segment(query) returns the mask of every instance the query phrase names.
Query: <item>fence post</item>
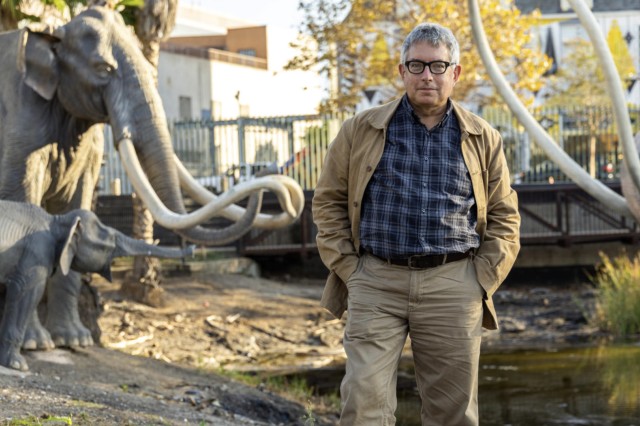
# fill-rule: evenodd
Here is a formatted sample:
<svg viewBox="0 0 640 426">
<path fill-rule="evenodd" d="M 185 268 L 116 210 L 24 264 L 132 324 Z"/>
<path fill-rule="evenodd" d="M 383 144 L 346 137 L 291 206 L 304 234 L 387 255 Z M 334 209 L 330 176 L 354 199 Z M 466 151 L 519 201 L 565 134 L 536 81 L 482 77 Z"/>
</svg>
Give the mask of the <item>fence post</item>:
<svg viewBox="0 0 640 426">
<path fill-rule="evenodd" d="M 242 116 L 239 116 L 237 122 L 238 127 L 239 159 L 239 165 L 246 163 L 246 158 L 245 135 L 245 124 Z"/>
<path fill-rule="evenodd" d="M 209 148 L 211 163 L 211 167 L 212 175 L 215 176 L 219 174 L 218 167 L 218 160 L 216 155 L 215 138 L 215 123 L 211 120 L 206 121 L 206 127 L 209 133 Z"/>
<path fill-rule="evenodd" d="M 289 151 L 290 156 L 295 156 L 296 152 L 295 151 L 293 121 L 294 120 L 291 120 L 287 119 L 287 132 Z M 294 161 L 295 163 L 295 159 L 294 157 Z"/>
</svg>

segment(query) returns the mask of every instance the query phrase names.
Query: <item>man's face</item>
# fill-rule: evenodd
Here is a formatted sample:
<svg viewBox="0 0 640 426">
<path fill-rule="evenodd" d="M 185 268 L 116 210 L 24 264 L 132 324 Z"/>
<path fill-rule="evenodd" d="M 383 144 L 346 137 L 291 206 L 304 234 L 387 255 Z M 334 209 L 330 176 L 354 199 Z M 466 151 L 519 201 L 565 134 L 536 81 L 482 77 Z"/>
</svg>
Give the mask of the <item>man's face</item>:
<svg viewBox="0 0 640 426">
<path fill-rule="evenodd" d="M 447 101 L 451 94 L 461 72 L 461 67 L 458 65 L 449 66 L 443 74 L 433 74 L 427 66 L 421 74 L 413 74 L 408 71 L 404 64 L 399 64 L 399 71 L 405 87 L 409 100 L 414 107 L 436 108 L 446 105 Z M 406 59 L 407 61 L 414 60 L 418 60 L 426 62 L 437 61 L 443 61 L 450 62 L 450 54 L 447 48 L 442 44 L 437 48 L 426 42 L 418 42 L 410 47 Z"/>
</svg>

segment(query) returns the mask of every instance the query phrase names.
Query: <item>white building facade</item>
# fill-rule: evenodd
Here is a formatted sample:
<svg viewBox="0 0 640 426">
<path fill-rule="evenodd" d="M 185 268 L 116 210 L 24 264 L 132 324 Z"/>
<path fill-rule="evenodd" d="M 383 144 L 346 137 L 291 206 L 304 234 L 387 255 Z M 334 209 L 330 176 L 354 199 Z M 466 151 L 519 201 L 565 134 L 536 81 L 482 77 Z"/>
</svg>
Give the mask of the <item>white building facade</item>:
<svg viewBox="0 0 640 426">
<path fill-rule="evenodd" d="M 161 47 L 158 71 L 159 90 L 169 120 L 232 119 L 239 116 L 266 117 L 315 114 L 325 93 L 323 89 L 323 80 L 315 70 L 305 71 L 288 71 L 283 68 L 298 52 L 289 46 L 298 37 L 294 31 L 275 27 L 260 26 L 244 21 L 221 17 L 204 11 L 180 7 L 176 27 L 170 40 Z"/>
</svg>

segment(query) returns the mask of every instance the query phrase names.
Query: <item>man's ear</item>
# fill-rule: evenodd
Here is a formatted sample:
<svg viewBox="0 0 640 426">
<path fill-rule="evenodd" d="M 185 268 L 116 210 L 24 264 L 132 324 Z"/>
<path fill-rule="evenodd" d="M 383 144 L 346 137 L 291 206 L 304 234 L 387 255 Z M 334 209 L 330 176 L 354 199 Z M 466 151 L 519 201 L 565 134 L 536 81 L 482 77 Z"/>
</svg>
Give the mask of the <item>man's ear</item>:
<svg viewBox="0 0 640 426">
<path fill-rule="evenodd" d="M 24 29 L 22 35 L 18 48 L 17 63 L 18 68 L 22 75 L 25 83 L 28 86 L 41 96 L 47 100 L 51 100 L 55 94 L 59 81 L 58 60 L 53 48 L 54 43 L 60 40 L 48 33 L 39 33 Z"/>
<path fill-rule="evenodd" d="M 69 230 L 68 234 L 60 255 L 59 264 L 63 275 L 68 275 L 75 255 L 79 248 L 78 245 L 80 239 L 81 227 L 81 220 L 79 216 L 77 216 Z"/>
<path fill-rule="evenodd" d="M 457 83 L 458 79 L 459 80 L 462 70 L 462 68 L 458 63 L 453 70 L 454 78 L 454 83 Z"/>
</svg>

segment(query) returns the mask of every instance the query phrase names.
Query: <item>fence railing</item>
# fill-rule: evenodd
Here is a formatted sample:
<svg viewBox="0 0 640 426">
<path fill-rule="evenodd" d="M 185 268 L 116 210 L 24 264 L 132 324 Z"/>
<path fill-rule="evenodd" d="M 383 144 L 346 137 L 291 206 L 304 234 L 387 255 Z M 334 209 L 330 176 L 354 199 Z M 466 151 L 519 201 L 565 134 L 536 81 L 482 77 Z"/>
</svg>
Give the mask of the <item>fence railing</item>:
<svg viewBox="0 0 640 426">
<path fill-rule="evenodd" d="M 546 245 L 573 246 L 577 244 L 622 241 L 628 243 L 636 243 L 640 238 L 640 230 L 635 223 L 622 215 L 616 214 L 573 184 L 537 185 L 520 184 L 513 186 L 518 194 L 519 208 L 522 217 L 520 241 L 523 246 Z M 307 190 L 305 194 L 305 206 L 300 218 L 290 226 L 273 231 L 253 229 L 242 239 L 230 245 L 240 255 L 275 255 L 298 254 L 304 257 L 318 253 L 315 239 L 317 231 L 312 219 L 311 206 L 313 191 Z M 98 198 L 97 212 L 103 222 L 130 235 L 132 231 L 133 221 L 132 201 L 130 196 L 102 196 Z M 182 240 L 176 234 L 155 224 L 154 237 L 166 245 L 180 245 Z M 278 200 L 270 193 L 266 193 L 263 207 L 267 211 L 279 211 Z M 222 218 L 214 218 L 204 226 L 221 227 L 230 223 Z M 614 191 L 620 192 L 620 182 L 605 183 Z"/>
<path fill-rule="evenodd" d="M 251 178 L 260 168 L 273 167 L 298 181 L 305 190 L 314 190 L 328 146 L 337 133 L 346 116 L 306 115 L 298 116 L 263 118 L 240 117 L 234 120 L 173 122 L 170 127 L 174 150 L 190 172 L 204 184 L 219 192 L 240 181 Z M 571 107 L 536 109 L 532 113 L 568 155 L 596 178 L 606 181 L 617 181 L 622 156 L 614 118 L 610 108 Z M 529 137 L 509 111 L 487 108 L 479 113 L 503 135 L 505 151 L 514 184 L 528 183 L 568 182 L 568 178 L 559 169 Z M 132 190 L 115 151 L 113 143 L 107 142 L 99 192 L 100 195 L 112 195 L 118 185 L 122 194 L 129 194 Z M 634 132 L 640 131 L 640 107 L 631 107 L 629 111 Z M 107 139 L 112 137 L 107 130 Z"/>
</svg>

